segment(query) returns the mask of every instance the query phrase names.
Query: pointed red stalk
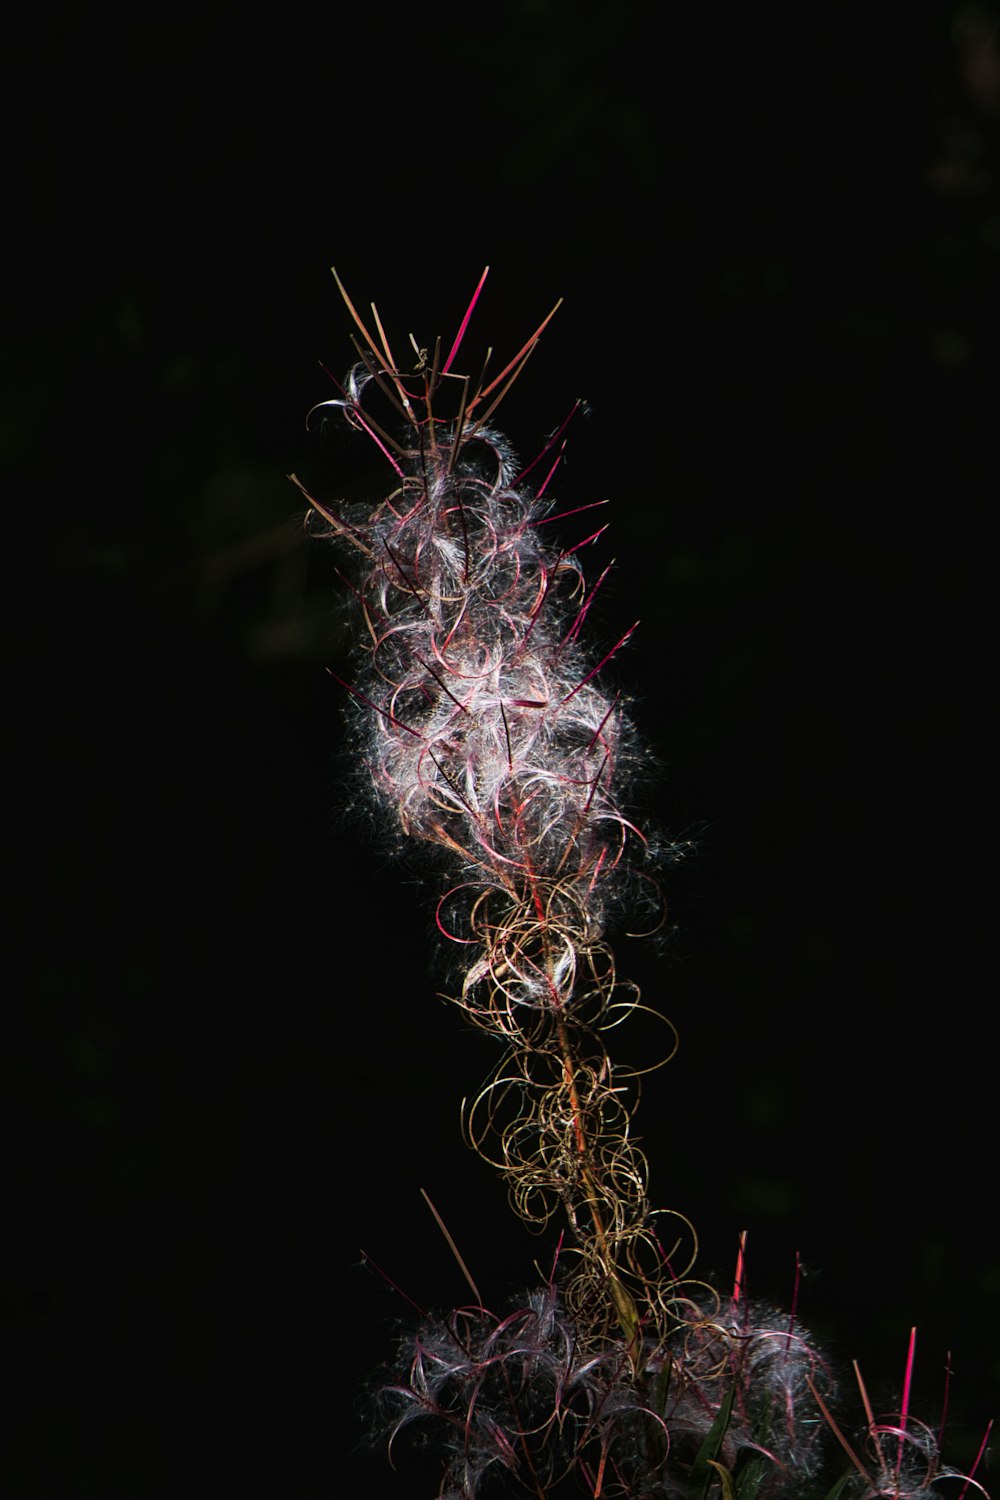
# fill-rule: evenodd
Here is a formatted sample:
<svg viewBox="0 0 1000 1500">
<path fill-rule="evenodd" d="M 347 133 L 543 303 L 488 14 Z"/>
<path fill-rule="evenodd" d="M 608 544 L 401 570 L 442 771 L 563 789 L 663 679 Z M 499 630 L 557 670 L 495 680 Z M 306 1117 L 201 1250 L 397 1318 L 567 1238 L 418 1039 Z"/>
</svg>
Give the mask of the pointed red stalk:
<svg viewBox="0 0 1000 1500">
<path fill-rule="evenodd" d="M 902 1434 L 906 1432 L 915 1355 L 915 1346 L 917 1330 L 914 1326 L 911 1330 L 905 1371 L 900 1414 L 900 1426 Z M 903 1446 L 902 1435 L 897 1445 L 897 1454 L 895 1472 L 897 1480 L 901 1469 Z"/>
<path fill-rule="evenodd" d="M 941 1419 L 937 1436 L 937 1441 L 939 1452 L 942 1446 L 950 1396 L 950 1386 L 952 1369 L 951 1362 L 951 1350 L 946 1352 L 945 1369 L 945 1377 Z"/>
<path fill-rule="evenodd" d="M 745 1258 L 745 1252 L 747 1236 L 747 1231 L 743 1230 L 740 1234 L 732 1297 L 733 1308 L 739 1307 L 744 1296 Z"/>
<path fill-rule="evenodd" d="M 469 407 L 470 412 L 496 388 L 513 369 L 515 378 L 537 343 L 542 333 L 561 306 L 564 299 L 560 298 L 554 307 L 518 352 L 488 386 L 477 393 Z M 492 404 L 486 416 L 479 419 L 480 425 L 496 407 L 499 403 L 499 399 Z"/>
<path fill-rule="evenodd" d="M 423 1319 L 428 1316 L 427 1311 L 418 1304 L 382 1269 L 363 1248 L 359 1251 L 364 1261 L 371 1266 L 383 1279 L 386 1283 L 409 1303 Z"/>
<path fill-rule="evenodd" d="M 534 526 L 541 526 L 557 521 L 593 508 L 602 507 L 610 503 L 606 500 L 600 500 L 542 517 L 529 523 Z"/>
<path fill-rule="evenodd" d="M 786 1360 L 790 1350 L 791 1342 L 795 1327 L 802 1269 L 800 1253 L 796 1251 L 795 1264 L 795 1270 L 788 1328 L 785 1344 L 785 1354 Z"/>
<path fill-rule="evenodd" d="M 594 677 L 628 640 L 641 622 L 637 620 L 593 669 L 582 678 L 580 682 L 560 701 L 562 705 L 571 700 L 590 679 Z"/>
<path fill-rule="evenodd" d="M 609 528 L 610 522 L 606 524 L 561 553 L 561 558 L 563 558 L 571 556 L 584 547 L 595 543 Z"/>
<path fill-rule="evenodd" d="M 615 564 L 616 560 L 612 559 L 599 576 L 589 591 L 578 611 L 572 625 L 562 641 L 560 649 L 572 641 L 576 639 L 599 589 L 605 581 Z"/>
<path fill-rule="evenodd" d="M 972 1465 L 964 1486 L 957 1499 L 963 1500 L 969 1487 L 973 1483 L 975 1474 L 986 1451 L 989 1439 L 994 1423 L 992 1418 L 987 1426 L 975 1459 Z M 976 1486 L 981 1489 L 981 1486 Z"/>
<path fill-rule="evenodd" d="M 515 476 L 513 484 L 520 484 L 562 437 L 582 403 L 578 398 L 574 403 L 566 417 L 557 429 L 549 438 L 532 461 Z"/>
<path fill-rule="evenodd" d="M 464 335 L 490 269 L 487 264 L 482 274 L 460 326 L 446 361 L 441 371 L 442 376 L 447 374 L 462 342 Z"/>
<path fill-rule="evenodd" d="M 537 491 L 537 496 L 540 498 L 545 492 L 563 457 L 563 450 L 561 449 L 554 460 Z"/>
<path fill-rule="evenodd" d="M 398 727 L 404 730 L 418 740 L 423 740 L 423 736 L 390 713 L 387 709 L 381 708 L 352 685 L 348 683 L 329 668 L 324 669 L 343 687 L 367 706 Z"/>
<path fill-rule="evenodd" d="M 591 750 L 599 738 L 620 700 L 620 691 L 616 695 L 600 724 L 586 747 L 587 754 Z"/>
</svg>

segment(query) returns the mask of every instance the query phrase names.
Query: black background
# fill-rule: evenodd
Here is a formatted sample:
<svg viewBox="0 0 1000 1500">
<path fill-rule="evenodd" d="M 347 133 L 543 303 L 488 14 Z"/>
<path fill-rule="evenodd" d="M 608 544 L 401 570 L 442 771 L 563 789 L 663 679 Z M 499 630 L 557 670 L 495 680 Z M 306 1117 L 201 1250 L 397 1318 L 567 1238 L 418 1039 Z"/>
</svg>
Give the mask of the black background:
<svg viewBox="0 0 1000 1500">
<path fill-rule="evenodd" d="M 591 568 L 619 559 L 591 637 L 605 649 L 638 614 L 643 626 L 614 668 L 661 763 L 638 815 L 700 844 L 698 859 L 665 876 L 678 932 L 667 952 L 623 942 L 619 963 L 680 1028 L 681 1055 L 648 1086 L 639 1118 L 658 1202 L 687 1212 L 702 1234 L 702 1271 L 726 1283 L 745 1227 L 752 1293 L 787 1300 L 797 1250 L 807 1269 L 799 1310 L 841 1363 L 856 1356 L 886 1403 L 898 1389 L 910 1324 L 919 1325 L 917 1408 L 938 1419 L 946 1349 L 954 1350 L 952 1458 L 968 1463 L 998 1402 L 996 1003 L 987 968 L 994 769 L 989 751 L 998 341 L 1000 65 L 996 9 L 950 2 L 899 15 L 865 7 L 653 7 L 526 0 L 497 8 L 204 5 L 195 13 L 39 6 L 8 34 L 8 272 L 2 421 L 11 884 L 2 1342 L 15 1389 L 2 1450 L 10 1496 L 432 1494 L 433 1478 L 361 1451 L 357 1396 L 408 1307 L 361 1260 L 361 1247 L 422 1306 L 464 1301 L 467 1289 L 417 1190 L 429 1190 L 489 1300 L 501 1306 L 552 1253 L 520 1231 L 489 1171 L 460 1145 L 457 1108 L 490 1067 L 491 1053 L 436 996 L 430 893 L 343 804 L 341 698 L 349 635 L 331 555 L 303 542 L 294 468 L 327 498 L 381 492 L 377 454 L 302 421 L 353 357 L 331 261 L 361 307 L 374 297 L 396 347 L 453 334 L 484 263 L 493 266 L 462 360 L 512 353 L 560 295 L 567 300 L 505 408 L 504 426 L 525 458 L 584 396 L 557 491 L 567 506 L 610 497 L 611 530 Z"/>
</svg>

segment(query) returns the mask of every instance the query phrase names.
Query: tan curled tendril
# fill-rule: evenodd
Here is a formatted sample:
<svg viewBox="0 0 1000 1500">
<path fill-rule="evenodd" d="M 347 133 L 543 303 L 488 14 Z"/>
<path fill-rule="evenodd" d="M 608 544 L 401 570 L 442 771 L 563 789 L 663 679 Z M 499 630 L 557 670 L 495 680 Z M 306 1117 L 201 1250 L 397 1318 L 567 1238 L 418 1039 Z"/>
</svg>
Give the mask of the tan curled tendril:
<svg viewBox="0 0 1000 1500">
<path fill-rule="evenodd" d="M 316 529 L 353 549 L 360 564 L 355 587 L 364 620 L 353 706 L 371 786 L 400 833 L 443 851 L 459 874 L 438 905 L 437 926 L 463 959 L 456 1005 L 504 1048 L 490 1078 L 463 1111 L 466 1140 L 506 1179 L 511 1205 L 526 1224 L 539 1231 L 561 1213 L 571 1231 L 561 1292 L 585 1339 L 599 1345 L 619 1329 L 634 1368 L 684 1320 L 684 1285 L 694 1259 L 694 1232 L 681 1215 L 653 1212 L 648 1201 L 648 1166 L 632 1130 L 641 1074 L 672 1057 L 677 1039 L 670 1027 L 662 1058 L 640 1069 L 613 1063 L 607 1037 L 631 1016 L 649 1013 L 634 985 L 620 979 L 606 934 L 608 914 L 635 885 L 648 842 L 623 811 L 624 789 L 644 761 L 621 699 L 604 691 L 598 670 L 620 646 L 593 656 L 582 644 L 591 607 L 608 569 L 589 586 L 578 554 L 599 532 L 562 548 L 552 538 L 547 487 L 565 442 L 561 429 L 543 450 L 538 487 L 526 486 L 506 439 L 486 424 L 535 347 L 547 318 L 498 377 L 475 385 L 451 371 L 462 333 L 444 360 L 439 346 L 410 372 L 396 365 L 376 313 L 374 337 L 344 294 L 358 331 L 359 360 L 330 406 L 375 442 L 397 477 L 389 495 L 377 505 L 333 510 L 307 494 Z M 366 398 L 377 390 L 388 412 L 375 417 Z"/>
</svg>

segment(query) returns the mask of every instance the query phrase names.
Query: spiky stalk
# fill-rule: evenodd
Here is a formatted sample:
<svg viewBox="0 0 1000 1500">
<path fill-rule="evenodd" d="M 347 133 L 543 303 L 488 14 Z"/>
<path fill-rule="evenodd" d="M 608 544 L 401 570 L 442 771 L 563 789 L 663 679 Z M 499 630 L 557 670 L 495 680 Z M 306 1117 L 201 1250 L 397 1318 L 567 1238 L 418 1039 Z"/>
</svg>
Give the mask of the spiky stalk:
<svg viewBox="0 0 1000 1500">
<path fill-rule="evenodd" d="M 493 1148 L 519 1214 L 534 1224 L 547 1222 L 560 1202 L 568 1213 L 577 1265 L 567 1296 L 596 1338 L 616 1321 L 637 1361 L 645 1325 L 668 1329 L 673 1276 L 657 1239 L 647 1198 L 647 1164 L 630 1135 L 629 1076 L 612 1064 L 604 1033 L 640 1004 L 636 989 L 618 980 L 606 934 L 609 913 L 648 856 L 648 842 L 624 812 L 624 790 L 643 757 L 621 699 L 602 688 L 600 671 L 631 635 L 634 625 L 609 649 L 594 654 L 583 645 L 590 611 L 608 568 L 589 589 L 579 555 L 605 528 L 563 548 L 550 539 L 554 508 L 547 491 L 565 443 L 565 422 L 529 468 L 548 470 L 536 489 L 526 483 L 507 440 L 488 423 L 556 311 L 555 307 L 497 375 L 474 383 L 453 370 L 485 273 L 446 357 L 418 348 L 415 369 L 399 368 L 374 305 L 371 330 L 337 279 L 356 327 L 359 359 L 338 395 L 327 402 L 375 442 L 395 476 L 390 496 L 368 510 L 335 510 L 306 495 L 322 531 L 352 548 L 361 565 L 355 584 L 366 631 L 359 672 L 351 688 L 374 796 L 401 834 L 444 850 L 457 877 L 438 905 L 438 926 L 465 954 L 457 1002 L 476 1024 L 504 1040 L 505 1055 L 465 1118 L 468 1138 L 486 1155 Z M 365 402 L 376 388 L 388 404 L 389 420 L 376 420 Z"/>
</svg>

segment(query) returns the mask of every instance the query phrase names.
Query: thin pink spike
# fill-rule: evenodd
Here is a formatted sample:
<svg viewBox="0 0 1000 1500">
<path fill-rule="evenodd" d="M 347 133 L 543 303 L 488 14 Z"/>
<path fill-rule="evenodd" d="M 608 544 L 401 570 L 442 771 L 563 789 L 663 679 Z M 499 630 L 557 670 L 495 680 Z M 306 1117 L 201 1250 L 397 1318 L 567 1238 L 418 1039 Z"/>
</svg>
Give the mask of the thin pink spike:
<svg viewBox="0 0 1000 1500">
<path fill-rule="evenodd" d="M 551 569 L 547 573 L 545 583 L 541 595 L 532 612 L 522 643 L 522 648 L 526 647 L 536 621 L 545 605 L 563 559 L 568 554 L 560 553 Z"/>
<path fill-rule="evenodd" d="M 507 752 L 508 766 L 509 771 L 513 773 L 513 765 L 512 746 L 510 737 L 509 726 L 503 701 L 501 700 L 499 705 L 505 736 Z M 500 820 L 498 812 L 498 822 Z"/>
<path fill-rule="evenodd" d="M 944 1392 L 942 1406 L 942 1412 L 937 1439 L 939 1451 L 942 1446 L 950 1397 L 950 1388 L 952 1368 L 951 1361 L 951 1351 L 946 1351 Z"/>
<path fill-rule="evenodd" d="M 427 750 L 437 769 L 443 779 L 473 818 L 477 816 L 476 810 L 462 792 L 460 787 L 456 783 L 454 778 L 444 767 L 432 749 Z"/>
<path fill-rule="evenodd" d="M 641 622 L 637 620 L 601 660 L 561 701 L 561 705 L 567 703 L 590 679 L 594 677 L 628 640 Z"/>
<path fill-rule="evenodd" d="M 917 1330 L 915 1326 L 911 1330 L 905 1371 L 901 1410 L 901 1425 L 905 1431 L 907 1421 L 913 1372 L 915 1357 L 915 1347 Z"/>
<path fill-rule="evenodd" d="M 372 1258 L 362 1247 L 360 1252 L 364 1261 L 368 1264 L 385 1280 L 387 1284 L 407 1301 L 421 1317 L 427 1318 L 427 1312 L 408 1295 Z"/>
<path fill-rule="evenodd" d="M 748 1231 L 744 1230 L 740 1234 L 732 1297 L 733 1306 L 739 1306 L 744 1294 L 745 1262 L 745 1251 Z"/>
<path fill-rule="evenodd" d="M 432 677 L 441 689 L 464 713 L 469 714 L 469 709 L 450 690 L 439 674 L 406 642 L 413 657 Z"/>
<path fill-rule="evenodd" d="M 578 542 L 572 547 L 566 550 L 561 554 L 561 558 L 570 556 L 587 545 L 594 543 L 609 528 L 610 522 L 606 524 Z"/>
<path fill-rule="evenodd" d="M 618 692 L 586 748 L 586 753 L 589 753 L 600 736 L 614 711 L 617 707 L 620 700 L 620 692 Z"/>
<path fill-rule="evenodd" d="M 346 391 L 339 381 L 322 361 L 318 361 L 320 367 L 327 376 L 346 400 Z"/>
<path fill-rule="evenodd" d="M 963 1500 L 969 1486 L 973 1482 L 976 1471 L 986 1451 L 989 1439 L 994 1423 L 992 1418 L 987 1426 L 981 1443 L 965 1484 L 957 1500 Z"/>
<path fill-rule="evenodd" d="M 906 1431 L 915 1356 L 916 1326 L 911 1329 L 905 1372 L 900 1414 L 900 1430 L 903 1435 Z M 901 1467 L 903 1448 L 902 1436 L 897 1446 L 897 1452 L 895 1472 L 898 1479 Z"/>
<path fill-rule="evenodd" d="M 404 730 L 418 740 L 423 740 L 423 736 L 390 713 L 376 704 L 357 689 L 336 674 L 330 668 L 326 668 L 327 672 L 343 687 L 367 706 L 398 727 Z"/>
<path fill-rule="evenodd" d="M 375 425 L 361 413 L 358 407 L 350 404 L 346 409 L 350 421 L 356 422 L 367 434 L 381 451 L 396 473 L 401 479 L 406 477 L 404 472 L 390 452 L 385 442 L 375 429 Z M 311 416 L 312 412 L 325 406 L 334 405 L 339 407 L 343 403 L 329 401 L 317 403 L 306 417 Z"/>
<path fill-rule="evenodd" d="M 468 714 L 469 710 L 459 697 L 454 696 L 453 692 L 446 682 L 438 675 L 430 664 L 417 654 L 411 646 L 412 655 L 417 658 L 425 672 L 429 672 L 442 692 L 447 694 L 456 707 L 462 709 L 463 714 Z"/>
<path fill-rule="evenodd" d="M 801 1260 L 799 1252 L 796 1252 L 793 1290 L 787 1336 L 786 1334 L 785 1350 L 786 1358 L 789 1351 L 796 1321 L 797 1309 L 801 1277 Z"/>
<path fill-rule="evenodd" d="M 562 437 L 573 417 L 582 404 L 579 398 L 573 405 L 561 424 L 546 442 L 533 460 L 515 476 L 514 484 L 520 484 Z"/>
<path fill-rule="evenodd" d="M 475 396 L 469 406 L 470 412 L 498 386 L 511 371 L 523 364 L 538 341 L 542 333 L 562 304 L 563 298 L 560 298 L 550 312 L 517 353 L 491 383 Z"/>
<path fill-rule="evenodd" d="M 536 498 L 541 498 L 544 494 L 563 457 L 564 448 L 561 448 L 545 476 L 536 493 Z"/>
<path fill-rule="evenodd" d="M 406 571 L 393 552 L 387 539 L 383 538 L 383 545 L 398 573 L 411 593 L 415 596 L 424 592 L 418 585 L 415 580 L 411 580 Z"/>
<path fill-rule="evenodd" d="M 526 349 L 507 380 L 500 390 L 493 398 L 490 404 L 482 414 L 478 416 L 470 434 L 474 437 L 486 424 L 505 398 L 511 388 L 522 372 L 529 358 L 537 346 L 538 340 L 534 340 Z M 472 404 L 480 400 L 478 395 Z M 488 388 L 492 390 L 495 382 Z"/>
<path fill-rule="evenodd" d="M 562 643 L 563 646 L 576 639 L 595 598 L 598 591 L 614 566 L 614 558 L 604 569 L 590 590 L 579 609 L 573 623 L 570 628 Z"/>
<path fill-rule="evenodd" d="M 610 502 L 606 499 L 593 502 L 540 518 L 529 523 L 534 526 L 540 526 L 563 519 L 590 509 L 606 506 Z"/>
<path fill-rule="evenodd" d="M 442 375 L 447 374 L 458 351 L 490 268 L 487 264 L 483 272 L 461 324 L 447 359 L 441 371 Z"/>
<path fill-rule="evenodd" d="M 602 850 L 596 863 L 590 880 L 588 886 L 588 892 L 592 893 L 600 876 L 602 868 L 605 862 L 605 857 L 607 853 L 607 848 Z"/>
<path fill-rule="evenodd" d="M 673 1270 L 670 1258 L 663 1244 L 658 1235 L 654 1231 L 653 1236 L 657 1250 L 671 1280 L 675 1282 L 679 1279 Z"/>
<path fill-rule="evenodd" d="M 335 566 L 334 571 L 343 584 L 352 592 L 363 609 L 365 608 L 365 602 L 363 596 L 350 578 L 339 568 Z"/>
<path fill-rule="evenodd" d="M 552 1268 L 549 1279 L 549 1288 L 554 1290 L 556 1274 L 564 1240 L 565 1231 L 561 1230 L 560 1231 L 553 1257 Z"/>
<path fill-rule="evenodd" d="M 589 795 L 585 804 L 585 812 L 589 813 L 600 779 L 608 762 L 609 756 L 605 753 L 602 763 L 594 778 Z M 601 854 L 598 861 L 598 871 L 605 858 L 606 850 L 602 850 Z M 595 871 L 595 880 L 597 871 Z"/>
</svg>

